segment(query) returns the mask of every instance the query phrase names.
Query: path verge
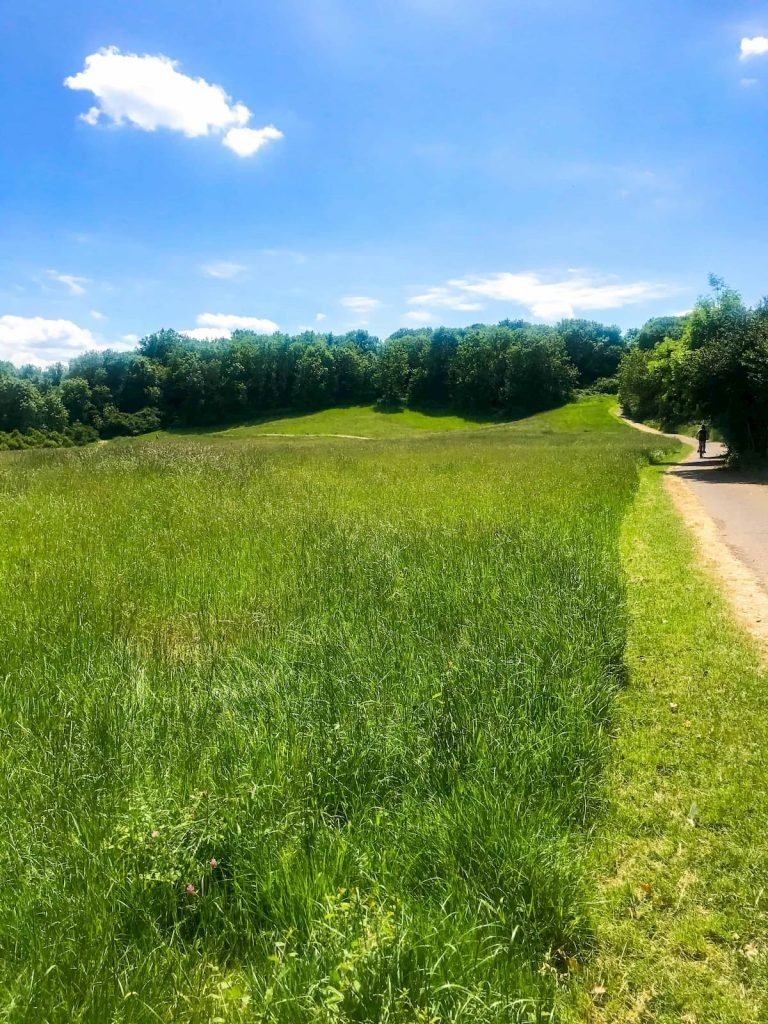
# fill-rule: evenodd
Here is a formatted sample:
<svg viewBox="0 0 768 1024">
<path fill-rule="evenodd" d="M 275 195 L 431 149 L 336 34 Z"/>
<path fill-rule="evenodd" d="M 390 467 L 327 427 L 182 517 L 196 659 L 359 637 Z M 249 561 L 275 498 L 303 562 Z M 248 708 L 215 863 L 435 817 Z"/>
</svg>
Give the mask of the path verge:
<svg viewBox="0 0 768 1024">
<path fill-rule="evenodd" d="M 694 537 L 701 562 L 724 590 L 735 616 L 754 638 L 764 660 L 768 663 L 768 590 L 765 585 L 765 562 L 768 557 L 768 486 L 726 473 L 720 461 L 724 453 L 723 445 L 710 445 L 711 458 L 700 464 L 691 438 L 681 435 L 664 435 L 652 428 L 621 417 L 629 426 L 691 445 L 693 451 L 681 462 L 675 462 L 666 474 L 664 482 L 678 512 Z"/>
<path fill-rule="evenodd" d="M 626 658 L 630 681 L 616 701 L 615 758 L 606 778 L 606 809 L 595 846 L 595 876 L 603 878 L 594 909 L 595 959 L 579 973 L 577 997 L 559 1019 L 604 1024 L 753 1024 L 768 1019 L 768 797 L 765 781 L 768 746 L 768 710 L 765 699 L 767 679 L 753 646 L 733 619 L 725 599 L 698 565 L 696 549 L 661 481 L 663 466 L 643 471 L 638 498 L 624 525 L 622 547 L 628 578 L 629 631 Z"/>
</svg>

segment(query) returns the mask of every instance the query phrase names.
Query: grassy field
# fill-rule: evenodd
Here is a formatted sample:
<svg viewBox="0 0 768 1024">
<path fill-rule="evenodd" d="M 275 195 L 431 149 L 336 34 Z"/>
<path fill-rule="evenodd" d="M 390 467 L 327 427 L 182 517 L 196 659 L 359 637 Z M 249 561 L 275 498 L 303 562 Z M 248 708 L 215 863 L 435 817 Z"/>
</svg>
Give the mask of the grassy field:
<svg viewBox="0 0 768 1024">
<path fill-rule="evenodd" d="M 241 425 L 210 429 L 204 432 L 207 439 L 242 439 L 272 434 L 301 435 L 336 435 L 358 437 L 395 439 L 429 432 L 474 429 L 486 422 L 494 422 L 468 418 L 439 410 L 421 411 L 411 409 L 383 412 L 372 406 L 352 406 L 344 408 L 328 409 L 312 413 L 268 418 Z M 200 431 L 191 430 L 161 431 L 144 436 L 143 440 L 153 440 L 163 437 L 199 436 Z"/>
<path fill-rule="evenodd" d="M 0 891 L 0 1020 L 9 1022 L 250 1021 L 534 1022 L 550 1020 L 560 980 L 592 940 L 594 901 L 592 831 L 602 800 L 615 694 L 623 682 L 627 616 L 619 537 L 651 439 L 614 421 L 607 401 L 595 400 L 508 427 L 437 432 L 363 442 L 311 438 L 189 437 L 0 456 L 0 702 L 3 856 Z M 356 415 L 325 420 L 367 435 Z"/>
</svg>

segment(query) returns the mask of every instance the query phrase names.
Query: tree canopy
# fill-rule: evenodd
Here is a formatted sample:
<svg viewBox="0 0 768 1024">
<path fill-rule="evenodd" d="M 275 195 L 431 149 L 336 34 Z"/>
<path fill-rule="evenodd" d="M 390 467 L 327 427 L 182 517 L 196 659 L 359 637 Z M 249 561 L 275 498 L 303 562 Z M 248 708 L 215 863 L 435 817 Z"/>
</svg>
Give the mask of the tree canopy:
<svg viewBox="0 0 768 1024">
<path fill-rule="evenodd" d="M 705 420 L 718 427 L 733 453 L 744 456 L 763 458 L 768 457 L 768 301 L 752 309 L 745 306 L 740 295 L 717 278 L 712 278 L 713 295 L 700 299 L 681 325 L 676 317 L 672 332 L 661 337 L 655 321 L 653 330 L 636 335 L 624 357 L 619 370 L 619 396 L 626 413 L 638 419 L 656 421 L 668 429 L 696 420 Z"/>
</svg>

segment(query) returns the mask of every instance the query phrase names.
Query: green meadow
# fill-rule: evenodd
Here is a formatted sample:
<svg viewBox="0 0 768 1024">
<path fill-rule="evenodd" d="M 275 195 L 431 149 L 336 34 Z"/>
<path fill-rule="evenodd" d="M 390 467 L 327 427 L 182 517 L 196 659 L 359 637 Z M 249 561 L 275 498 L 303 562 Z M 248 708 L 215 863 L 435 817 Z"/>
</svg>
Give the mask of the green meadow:
<svg viewBox="0 0 768 1024">
<path fill-rule="evenodd" d="M 439 432 L 475 428 L 494 420 L 470 419 L 438 408 L 423 410 L 405 408 L 383 411 L 374 406 L 348 406 L 341 408 L 332 408 L 306 414 L 295 414 L 268 418 L 234 426 L 209 428 L 203 435 L 209 439 L 243 439 L 256 436 L 302 435 L 307 436 L 328 435 L 371 439 L 375 438 L 394 439 L 430 432 Z M 193 428 L 161 431 L 142 436 L 142 441 L 153 440 L 165 437 L 201 436 L 201 430 Z"/>
<path fill-rule="evenodd" d="M 0 771 L 3 853 L 0 881 L 0 1020 L 52 1022 L 539 1022 L 552 1020 L 558 989 L 593 941 L 595 897 L 593 833 L 603 811 L 616 693 L 624 686 L 628 612 L 620 533 L 654 440 L 615 421 L 607 399 L 594 399 L 513 424 L 480 426 L 449 418 L 342 410 L 210 434 L 164 436 L 85 448 L 0 454 Z M 291 432 L 299 434 L 359 434 L 372 439 L 257 436 Z"/>
</svg>

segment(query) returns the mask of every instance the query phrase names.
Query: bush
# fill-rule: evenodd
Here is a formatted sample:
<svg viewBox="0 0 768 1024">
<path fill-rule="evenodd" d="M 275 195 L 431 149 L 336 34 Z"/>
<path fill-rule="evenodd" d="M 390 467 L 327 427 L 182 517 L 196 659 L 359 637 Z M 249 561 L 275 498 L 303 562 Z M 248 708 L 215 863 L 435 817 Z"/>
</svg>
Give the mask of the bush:
<svg viewBox="0 0 768 1024">
<path fill-rule="evenodd" d="M 100 430 L 101 437 L 107 439 L 119 436 L 134 436 L 156 430 L 161 426 L 161 419 L 158 409 L 145 408 L 135 413 L 128 413 L 122 412 L 113 406 L 106 407 Z"/>
</svg>

